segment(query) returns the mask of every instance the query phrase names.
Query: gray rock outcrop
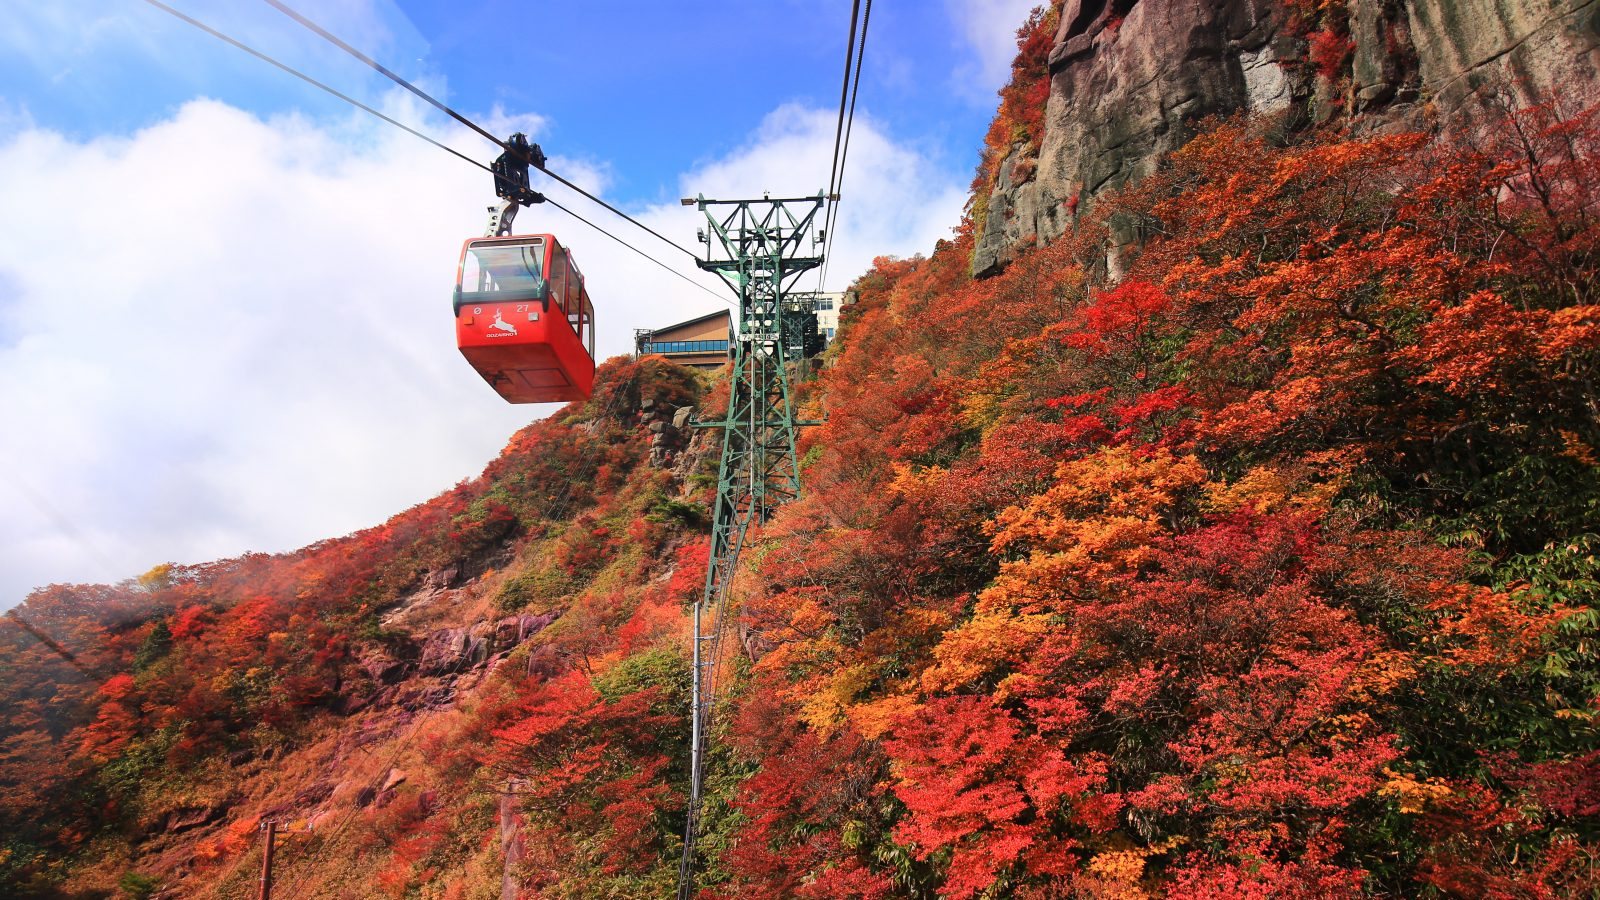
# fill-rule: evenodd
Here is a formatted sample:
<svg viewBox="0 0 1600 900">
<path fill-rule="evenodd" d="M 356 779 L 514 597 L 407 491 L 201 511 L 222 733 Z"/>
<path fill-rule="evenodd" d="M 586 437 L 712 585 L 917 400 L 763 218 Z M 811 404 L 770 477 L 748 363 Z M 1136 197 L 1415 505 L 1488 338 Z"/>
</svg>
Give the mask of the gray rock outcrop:
<svg viewBox="0 0 1600 900">
<path fill-rule="evenodd" d="M 431 633 L 423 643 L 417 666 L 418 672 L 423 675 L 447 675 L 467 670 L 487 663 L 491 657 L 517 646 L 539 633 L 559 616 L 559 612 L 549 612 L 541 615 L 524 614 L 493 621 L 484 621 L 468 627 L 443 629 Z"/>
<path fill-rule="evenodd" d="M 649 465 L 656 468 L 671 468 L 686 443 L 684 433 L 689 427 L 694 407 L 679 407 L 647 399 L 641 402 L 641 420 L 651 434 Z"/>
<path fill-rule="evenodd" d="M 1051 85 L 1040 146 L 1015 145 L 999 165 L 976 241 L 972 270 L 979 276 L 996 273 L 1022 247 L 1060 236 L 1099 194 L 1150 173 L 1160 157 L 1187 142 L 1199 120 L 1217 114 L 1281 115 L 1291 129 L 1344 115 L 1355 128 L 1448 127 L 1473 119 L 1485 87 L 1507 90 L 1522 101 L 1554 95 L 1581 106 L 1600 98 L 1600 3 L 1595 0 L 1347 0 L 1348 72 L 1331 81 L 1314 70 L 1304 26 L 1293 23 L 1285 5 L 1271 0 L 1066 0 L 1049 59 Z"/>
</svg>

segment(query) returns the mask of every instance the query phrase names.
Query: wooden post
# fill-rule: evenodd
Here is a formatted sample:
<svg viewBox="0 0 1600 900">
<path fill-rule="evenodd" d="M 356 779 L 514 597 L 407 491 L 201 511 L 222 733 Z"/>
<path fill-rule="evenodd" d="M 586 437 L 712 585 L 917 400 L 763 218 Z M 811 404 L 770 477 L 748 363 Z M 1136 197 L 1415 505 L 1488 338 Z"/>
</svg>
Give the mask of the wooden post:
<svg viewBox="0 0 1600 900">
<path fill-rule="evenodd" d="M 260 884 L 259 900 L 270 900 L 272 888 L 272 870 L 275 850 L 276 822 L 269 820 L 262 823 L 261 829 L 265 836 L 265 843 Z"/>
</svg>

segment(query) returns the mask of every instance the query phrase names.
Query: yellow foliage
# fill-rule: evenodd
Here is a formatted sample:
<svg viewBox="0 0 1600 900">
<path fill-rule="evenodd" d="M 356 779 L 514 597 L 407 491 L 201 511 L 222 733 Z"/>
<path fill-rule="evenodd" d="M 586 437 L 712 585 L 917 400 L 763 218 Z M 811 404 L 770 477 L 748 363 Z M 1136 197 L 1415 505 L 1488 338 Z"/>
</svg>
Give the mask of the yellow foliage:
<svg viewBox="0 0 1600 900">
<path fill-rule="evenodd" d="M 954 619 L 950 614 L 942 610 L 917 607 L 909 607 L 901 611 L 901 617 L 917 630 L 925 632 L 941 631 L 949 627 Z"/>
<path fill-rule="evenodd" d="M 879 700 L 849 707 L 844 712 L 856 731 L 862 736 L 870 740 L 879 739 L 901 721 L 913 715 L 921 706 L 912 694 L 892 694 Z"/>
<path fill-rule="evenodd" d="M 172 574 L 175 568 L 172 563 L 164 563 L 155 566 L 137 578 L 139 585 L 147 591 L 155 591 L 168 587 L 171 583 Z"/>
<path fill-rule="evenodd" d="M 1336 749 L 1349 749 L 1355 747 L 1364 739 L 1368 738 L 1379 730 L 1371 715 L 1358 711 L 1333 716 L 1328 719 L 1328 724 L 1331 728 L 1325 739 L 1329 747 Z"/>
<path fill-rule="evenodd" d="M 895 463 L 892 468 L 896 475 L 888 486 L 888 491 L 894 495 L 909 498 L 925 494 L 939 483 L 947 473 L 947 469 L 938 465 L 919 469 L 902 463 Z"/>
<path fill-rule="evenodd" d="M 952 690 L 966 685 L 1000 669 L 1015 666 L 1026 657 L 1048 627 L 1048 616 L 989 611 L 980 612 L 972 619 L 950 632 L 934 650 L 935 664 L 922 674 L 922 688 L 929 692 Z"/>
<path fill-rule="evenodd" d="M 842 668 L 826 679 L 820 689 L 809 691 L 802 700 L 799 718 L 814 728 L 824 731 L 830 731 L 844 722 L 846 707 L 874 680 L 874 672 L 870 667 L 857 665 Z"/>
<path fill-rule="evenodd" d="M 1002 420 L 1004 396 L 997 392 L 985 392 L 981 390 L 975 390 L 959 398 L 959 415 L 962 423 L 985 434 L 996 424 Z"/>
<path fill-rule="evenodd" d="M 1081 554 L 1059 554 L 1037 554 L 1024 561 L 1003 563 L 994 585 L 979 595 L 977 609 L 983 611 L 1014 609 L 1030 612 L 1061 611 L 1069 598 L 1068 590 L 1082 575 Z"/>
<path fill-rule="evenodd" d="M 1000 353 L 984 367 L 983 377 L 970 380 L 958 400 L 960 421 L 967 427 L 979 431 L 985 438 L 997 426 L 1007 421 L 1008 407 L 1018 393 L 1017 387 L 1053 348 L 1059 347 L 1059 335 L 1052 335 L 1047 331 L 1038 335 L 1008 340 Z M 1081 270 L 1073 267 L 1074 273 L 1081 278 Z"/>
<path fill-rule="evenodd" d="M 1385 773 L 1390 778 L 1379 790 L 1379 795 L 1391 798 L 1398 802 L 1400 812 L 1410 814 L 1422 813 L 1429 806 L 1450 796 L 1452 791 L 1441 779 L 1431 778 L 1424 781 L 1407 774 L 1385 769 Z"/>
<path fill-rule="evenodd" d="M 1141 900 L 1149 895 L 1137 885 L 1144 872 L 1146 854 L 1138 850 L 1104 851 L 1091 859 L 1087 867 L 1090 873 L 1108 882 L 1097 886 L 1096 896 L 1114 900 Z"/>
<path fill-rule="evenodd" d="M 1066 549 L 1055 553 L 1036 552 L 1024 562 L 1003 564 L 1001 577 L 979 597 L 979 609 L 1016 608 L 1031 612 L 1060 611 L 1073 594 L 1083 586 L 1111 580 L 1119 575 L 1135 571 L 1150 558 L 1154 542 L 1166 532 L 1158 521 L 1127 516 L 1105 516 L 1057 523 L 1049 536 L 1051 542 Z"/>
<path fill-rule="evenodd" d="M 1053 486 L 1024 505 L 1007 509 L 989 525 L 994 552 L 1027 551 L 1027 559 L 1006 561 L 994 585 L 979 595 L 975 617 L 947 633 L 933 652 L 934 664 L 921 675 L 921 688 L 928 693 L 955 690 L 993 674 L 1020 667 L 1080 587 L 1137 569 L 1149 558 L 1153 544 L 1170 529 L 1169 518 L 1180 499 L 1205 482 L 1207 472 L 1195 458 L 1163 451 L 1139 452 L 1126 447 L 1114 447 L 1058 466 Z M 895 481 L 902 484 L 908 476 L 902 471 Z M 1026 688 L 1019 683 L 1007 689 Z"/>
<path fill-rule="evenodd" d="M 1180 496 L 1206 481 L 1205 468 L 1192 456 L 1178 457 L 1163 449 L 1142 453 L 1127 446 L 1106 448 L 1093 455 L 1064 463 L 1055 471 L 1056 484 L 1024 506 L 1005 509 L 990 526 L 995 553 L 1025 548 L 1064 551 L 1082 542 L 1093 523 L 1116 521 L 1140 521 L 1155 525 L 1175 504 Z"/>
<path fill-rule="evenodd" d="M 1367 703 L 1392 691 L 1415 675 L 1417 666 L 1411 653 L 1400 651 L 1379 651 L 1368 656 L 1354 674 L 1347 689 L 1351 699 L 1359 703 Z"/>
<path fill-rule="evenodd" d="M 317 598 L 326 590 L 327 572 L 313 571 L 303 574 L 301 582 L 296 592 L 297 599 L 305 600 Z"/>
<path fill-rule="evenodd" d="M 827 673 L 839 667 L 839 660 L 847 654 L 846 649 L 834 634 L 826 634 L 813 639 L 780 643 L 756 663 L 756 668 L 768 671 L 785 671 L 793 669 Z M 785 691 L 796 703 L 803 703 L 816 688 L 818 681 L 826 675 L 808 678 Z"/>
<path fill-rule="evenodd" d="M 1178 457 L 1166 451 L 1138 452 L 1126 447 L 1112 447 L 1085 458 L 1064 463 L 1056 470 L 1054 485 L 1022 506 L 1007 508 L 989 525 L 994 553 L 1029 551 L 1028 559 L 1003 563 L 999 580 L 979 597 L 979 611 L 1014 609 L 1031 613 L 1058 612 L 1080 587 L 1139 569 L 1149 558 L 1153 544 L 1170 530 L 1170 517 L 1181 498 L 1206 482 L 1206 471 L 1193 456 Z"/>
<path fill-rule="evenodd" d="M 1255 467 L 1231 485 L 1219 483 L 1207 486 L 1205 501 L 1209 508 L 1222 512 L 1229 512 L 1249 506 L 1265 511 L 1271 511 L 1287 504 L 1296 481 L 1285 471 L 1285 467 L 1268 464 Z"/>
<path fill-rule="evenodd" d="M 1184 843 L 1186 839 L 1180 836 L 1175 836 L 1147 847 L 1103 851 L 1095 855 L 1086 866 L 1087 872 L 1099 882 L 1093 886 L 1093 896 L 1115 900 L 1143 900 L 1150 895 L 1143 890 L 1139 883 L 1144 876 L 1146 862 L 1150 857 L 1161 855 Z"/>
<path fill-rule="evenodd" d="M 1253 467 L 1232 484 L 1213 483 L 1205 487 L 1204 506 L 1214 512 L 1227 513 L 1249 507 L 1264 513 L 1286 509 L 1324 515 L 1330 508 L 1332 501 L 1345 487 L 1356 460 L 1344 450 L 1310 454 L 1292 463 L 1269 464 Z"/>
<path fill-rule="evenodd" d="M 790 627 L 800 635 L 808 637 L 818 635 L 834 624 L 836 617 L 814 599 L 808 598 L 794 608 L 790 616 Z"/>
</svg>

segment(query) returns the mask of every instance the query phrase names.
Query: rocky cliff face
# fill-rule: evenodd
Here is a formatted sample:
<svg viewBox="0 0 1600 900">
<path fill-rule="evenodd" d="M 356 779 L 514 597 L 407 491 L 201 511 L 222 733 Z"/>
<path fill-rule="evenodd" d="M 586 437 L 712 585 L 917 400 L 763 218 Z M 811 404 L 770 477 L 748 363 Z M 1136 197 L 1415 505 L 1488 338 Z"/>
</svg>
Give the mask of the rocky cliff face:
<svg viewBox="0 0 1600 900">
<path fill-rule="evenodd" d="M 1600 7 L 1595 0 L 1355 0 L 1317 12 L 1275 0 L 1065 0 L 1048 63 L 1051 82 L 1041 140 L 1015 143 L 995 170 L 974 253 L 974 273 L 993 274 L 1021 247 L 1060 235 L 1096 195 L 1149 173 L 1162 155 L 1184 144 L 1199 119 L 1218 114 L 1279 115 L 1290 129 L 1323 123 L 1360 129 L 1451 127 L 1468 121 L 1489 91 L 1507 91 L 1522 100 L 1556 96 L 1578 106 L 1600 99 Z"/>
</svg>

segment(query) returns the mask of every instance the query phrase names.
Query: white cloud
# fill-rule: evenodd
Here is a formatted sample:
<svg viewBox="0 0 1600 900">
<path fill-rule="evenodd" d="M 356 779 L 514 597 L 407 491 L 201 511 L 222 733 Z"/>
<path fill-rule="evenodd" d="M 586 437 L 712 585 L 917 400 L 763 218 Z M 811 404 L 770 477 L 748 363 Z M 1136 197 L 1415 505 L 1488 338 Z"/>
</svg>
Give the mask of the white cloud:
<svg viewBox="0 0 1600 900">
<path fill-rule="evenodd" d="M 243 70 L 259 78 L 258 63 L 158 9 L 135 0 L 76 0 L 70 3 L 7 3 L 5 16 L 0 16 L 0 53 L 26 61 L 45 76 L 61 78 L 71 73 L 83 80 L 89 73 L 107 71 L 106 59 L 137 59 L 139 67 L 156 68 L 196 84 L 215 84 L 226 72 Z M 243 4 L 226 0 L 175 0 L 169 5 L 295 67 L 325 74 L 335 70 L 347 77 L 358 76 L 372 83 L 379 77 L 266 4 Z M 304 15 L 366 52 L 389 58 L 403 58 L 422 44 L 404 14 L 391 0 L 298 0 L 292 5 Z"/>
<path fill-rule="evenodd" d="M 1046 4 L 1046 0 L 945 0 L 949 14 L 975 55 L 977 62 L 963 64 L 957 67 L 954 78 L 956 87 L 964 93 L 970 93 L 975 102 L 992 103 L 995 92 L 1009 80 L 1011 65 L 1017 54 L 1017 32 L 1034 8 Z"/>
<path fill-rule="evenodd" d="M 324 123 L 291 116 L 264 121 L 222 103 L 195 100 L 161 123 L 130 136 L 77 141 L 25 124 L 0 142 L 0 441 L 0 608 L 14 604 L 32 586 L 55 581 L 116 580 L 165 560 L 198 561 L 252 550 L 280 551 L 370 525 L 481 470 L 515 429 L 551 408 L 504 405 L 478 378 L 454 349 L 447 297 L 462 239 L 481 232 L 491 195 L 488 175 L 391 128 L 359 118 Z M 925 251 L 957 221 L 963 197 L 959 187 L 858 112 L 832 281 L 840 287 L 878 254 Z M 519 231 L 553 230 L 573 247 L 598 306 L 601 356 L 628 351 L 634 327 L 659 326 L 720 307 L 718 301 L 551 208 L 524 210 Z M 771 114 L 738 150 L 681 177 L 685 194 L 805 193 L 822 187 L 831 146 L 831 113 L 788 106 Z M 686 273 L 694 270 L 680 254 L 557 186 L 551 195 Z M 451 131 L 398 91 L 385 97 L 385 109 L 483 159 L 482 141 L 463 129 Z M 641 219 L 693 249 L 695 210 L 664 205 L 640 211 Z M 598 191 L 609 181 L 605 162 L 563 161 L 564 174 Z"/>
<path fill-rule="evenodd" d="M 869 266 L 873 257 L 887 253 L 929 252 L 937 239 L 950 237 L 965 200 L 965 191 L 920 154 L 891 140 L 866 111 L 858 111 L 852 131 L 840 201 L 838 233 L 833 238 L 827 289 L 840 290 Z M 832 143 L 837 113 L 786 104 L 767 116 L 746 145 L 680 179 L 684 197 L 700 194 L 719 199 L 759 196 L 768 190 L 788 196 L 813 194 L 827 190 L 826 177 L 832 161 Z M 690 221 L 676 228 L 682 233 L 699 225 L 700 215 L 691 209 Z M 803 278 L 802 287 L 810 288 L 814 282 Z M 669 209 L 655 211 L 664 218 Z"/>
</svg>

